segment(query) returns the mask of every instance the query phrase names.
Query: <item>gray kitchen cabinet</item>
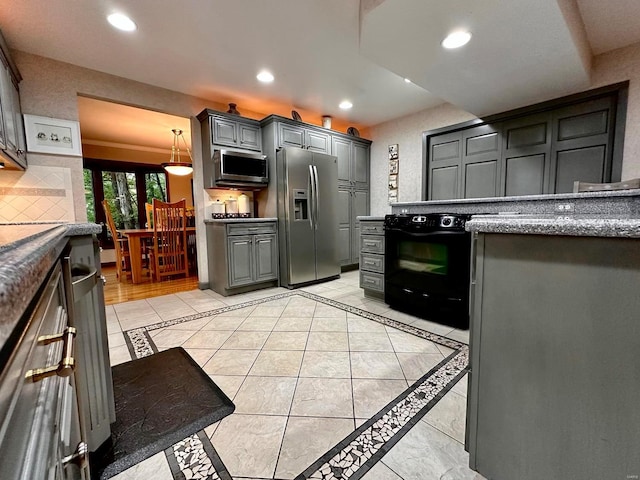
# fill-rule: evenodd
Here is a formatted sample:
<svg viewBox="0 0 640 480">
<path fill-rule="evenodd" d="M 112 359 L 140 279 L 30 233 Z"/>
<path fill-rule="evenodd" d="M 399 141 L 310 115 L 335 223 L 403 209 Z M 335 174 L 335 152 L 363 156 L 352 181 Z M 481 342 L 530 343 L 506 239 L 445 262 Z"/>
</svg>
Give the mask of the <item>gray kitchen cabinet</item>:
<svg viewBox="0 0 640 480">
<path fill-rule="evenodd" d="M 640 365 L 638 352 L 640 297 L 637 292 L 640 281 L 640 240 L 629 238 L 588 237 L 479 233 L 475 242 L 475 268 L 472 274 L 470 377 L 467 418 L 467 443 L 471 467 L 488 479 L 510 480 L 606 478 L 610 479 L 635 477 L 640 471 L 640 415 L 637 405 L 640 394 Z"/>
<path fill-rule="evenodd" d="M 332 154 L 337 157 L 338 170 L 339 198 L 340 209 L 339 214 L 339 234 L 340 256 L 342 266 L 354 265 L 359 263 L 359 224 L 357 220 L 357 216 L 366 216 L 369 212 L 369 170 L 370 142 L 357 140 L 346 137 L 334 135 L 332 139 Z"/>
<path fill-rule="evenodd" d="M 503 134 L 503 165 L 501 173 L 500 196 L 506 196 L 545 194 L 549 192 L 548 187 L 551 147 L 551 113 L 542 113 L 504 122 L 502 130 Z"/>
<path fill-rule="evenodd" d="M 384 294 L 384 265 L 385 261 L 384 256 L 384 224 L 383 220 L 371 219 L 373 220 L 359 219 L 360 227 L 359 247 L 360 251 L 360 287 L 363 288 L 366 296 L 373 296 L 378 298 L 382 298 Z"/>
<path fill-rule="evenodd" d="M 69 241 L 70 251 L 67 261 L 63 262 L 69 320 L 70 325 L 77 328 L 76 347 L 76 381 L 78 402 L 89 451 L 96 451 L 111 435 L 110 425 L 115 421 L 115 409 L 113 387 L 110 364 L 104 296 L 98 240 L 93 236 L 72 236 Z"/>
<path fill-rule="evenodd" d="M 555 193 L 569 193 L 573 191 L 573 184 L 576 180 L 591 183 L 606 183 L 612 181 L 611 174 L 612 150 L 614 134 L 613 126 L 614 104 L 612 97 L 606 97 L 559 109 L 553 112 L 553 141 L 551 151 L 551 156 L 549 180 L 549 190 Z"/>
<path fill-rule="evenodd" d="M 260 124 L 258 121 L 251 119 L 206 109 L 197 116 L 202 126 L 202 141 L 205 146 L 204 151 L 205 158 L 203 159 L 205 167 L 210 163 L 215 147 L 232 147 L 243 150 L 262 151 L 262 138 Z"/>
<path fill-rule="evenodd" d="M 257 218 L 256 221 L 231 223 L 222 221 L 216 222 L 207 222 L 207 239 L 209 258 L 209 275 L 210 287 L 215 291 L 226 296 L 267 287 L 277 284 L 278 276 L 278 262 L 277 229 L 275 222 L 261 222 Z"/>
<path fill-rule="evenodd" d="M 18 84 L 22 78 L 10 57 L 5 41 L 0 31 L 0 155 L 9 161 L 10 165 L 24 170 L 27 165 L 24 128 L 21 110 Z"/>
<path fill-rule="evenodd" d="M 370 142 L 362 142 L 342 137 L 333 136 L 332 141 L 332 154 L 337 157 L 338 163 L 338 181 L 340 185 L 346 185 L 360 189 L 369 189 L 369 183 Z"/>
<path fill-rule="evenodd" d="M 452 131 L 427 135 L 425 146 L 427 166 L 426 199 L 434 200 L 561 193 L 570 193 L 576 180 L 592 183 L 604 183 L 620 180 L 620 167 L 614 165 L 614 149 L 616 142 L 617 95 L 609 92 L 586 100 L 576 101 L 564 106 L 549 107 L 544 111 L 509 117 L 501 121 L 465 127 L 453 127 Z"/>
<path fill-rule="evenodd" d="M 430 147 L 431 155 L 429 172 L 430 182 L 430 200 L 439 200 L 459 198 L 468 198 L 491 197 L 497 196 L 499 191 L 501 142 L 499 130 L 495 127 L 490 125 L 484 125 L 457 132 L 438 136 L 431 139 Z"/>
<path fill-rule="evenodd" d="M 462 169 L 464 173 L 462 180 L 462 189 L 465 198 L 473 198 L 494 197 L 499 194 L 499 184 L 501 165 L 501 153 L 502 149 L 500 131 L 500 125 L 483 125 L 462 131 Z"/>
<path fill-rule="evenodd" d="M 429 165 L 428 180 L 429 178 L 428 197 L 429 200 L 442 200 L 460 198 L 461 180 L 462 146 L 462 134 L 459 132 L 455 132 L 431 137 L 429 144 Z"/>
<path fill-rule="evenodd" d="M 278 132 L 279 146 L 284 147 L 291 146 L 306 149 L 320 153 L 331 154 L 331 135 L 327 133 L 313 129 L 300 125 L 293 125 L 280 122 L 278 126 Z"/>
<path fill-rule="evenodd" d="M 339 221 L 339 238 L 338 242 L 340 251 L 340 262 L 341 266 L 353 265 L 359 263 L 360 244 L 360 225 L 357 219 L 358 216 L 364 216 L 368 215 L 369 209 L 369 191 L 357 190 L 347 187 L 339 187 L 338 191 L 339 205 L 342 207 L 338 209 Z"/>
</svg>

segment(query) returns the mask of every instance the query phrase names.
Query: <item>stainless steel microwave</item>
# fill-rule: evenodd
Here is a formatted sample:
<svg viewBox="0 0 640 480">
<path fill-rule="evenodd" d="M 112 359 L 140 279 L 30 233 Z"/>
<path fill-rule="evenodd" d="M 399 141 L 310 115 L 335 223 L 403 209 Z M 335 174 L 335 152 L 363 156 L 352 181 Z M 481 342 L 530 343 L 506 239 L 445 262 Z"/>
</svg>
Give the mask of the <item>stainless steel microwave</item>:
<svg viewBox="0 0 640 480">
<path fill-rule="evenodd" d="M 213 160 L 214 164 L 214 179 L 216 186 L 239 187 L 247 186 L 260 187 L 266 187 L 268 183 L 268 165 L 267 156 L 258 153 L 241 152 L 221 149 L 219 150 L 214 150 Z"/>
</svg>

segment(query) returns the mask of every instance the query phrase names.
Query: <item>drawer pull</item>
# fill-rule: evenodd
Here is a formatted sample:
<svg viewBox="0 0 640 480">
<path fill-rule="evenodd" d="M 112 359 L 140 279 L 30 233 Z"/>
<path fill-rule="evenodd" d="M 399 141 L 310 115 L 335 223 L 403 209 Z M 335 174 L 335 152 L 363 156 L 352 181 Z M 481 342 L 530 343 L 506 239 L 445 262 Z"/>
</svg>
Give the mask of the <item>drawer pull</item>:
<svg viewBox="0 0 640 480">
<path fill-rule="evenodd" d="M 371 279 L 366 279 L 365 277 L 364 282 L 367 283 L 372 284 L 376 284 L 376 281 Z"/>
<path fill-rule="evenodd" d="M 370 265 L 372 266 L 376 265 L 376 262 L 370 261 L 364 261 L 365 266 L 366 265 Z"/>
<path fill-rule="evenodd" d="M 80 442 L 77 446 L 76 451 L 72 454 L 62 458 L 61 462 L 64 468 L 65 467 L 70 464 L 76 464 L 80 469 L 87 467 L 87 459 L 88 447 L 85 442 Z"/>
<path fill-rule="evenodd" d="M 77 331 L 75 327 L 67 327 L 64 332 L 58 334 L 42 336 L 38 338 L 38 343 L 42 345 L 47 345 L 54 342 L 63 341 L 62 357 L 59 364 L 50 366 L 43 368 L 32 369 L 26 372 L 25 378 L 30 380 L 35 383 L 45 378 L 55 375 L 62 377 L 66 377 L 71 375 L 75 367 L 75 360 L 73 356 L 74 350 L 74 341 Z"/>
</svg>

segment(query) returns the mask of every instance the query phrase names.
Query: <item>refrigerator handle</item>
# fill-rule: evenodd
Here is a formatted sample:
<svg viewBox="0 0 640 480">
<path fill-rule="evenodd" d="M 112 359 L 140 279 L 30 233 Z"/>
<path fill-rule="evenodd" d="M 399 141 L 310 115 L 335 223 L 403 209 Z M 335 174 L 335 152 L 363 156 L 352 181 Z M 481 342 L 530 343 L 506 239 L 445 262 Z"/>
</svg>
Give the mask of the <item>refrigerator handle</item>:
<svg viewBox="0 0 640 480">
<path fill-rule="evenodd" d="M 317 168 L 314 164 L 313 168 L 315 188 L 314 201 L 315 206 L 314 219 L 316 231 L 318 228 L 319 206 L 319 184 Z"/>
<path fill-rule="evenodd" d="M 309 164 L 309 179 L 310 193 L 308 201 L 309 221 L 311 229 L 314 229 L 314 223 L 315 219 L 314 206 L 316 194 L 315 190 L 315 186 L 313 170 L 313 166 Z"/>
</svg>

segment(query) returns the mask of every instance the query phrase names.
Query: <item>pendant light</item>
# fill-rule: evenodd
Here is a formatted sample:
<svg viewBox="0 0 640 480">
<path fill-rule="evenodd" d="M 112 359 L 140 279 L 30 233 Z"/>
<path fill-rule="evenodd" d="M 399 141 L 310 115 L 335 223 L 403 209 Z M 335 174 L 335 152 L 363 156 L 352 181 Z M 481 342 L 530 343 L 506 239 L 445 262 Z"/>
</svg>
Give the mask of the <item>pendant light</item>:
<svg viewBox="0 0 640 480">
<path fill-rule="evenodd" d="M 180 154 L 179 139 L 181 138 L 185 148 L 189 156 L 189 160 L 192 160 L 190 150 L 187 145 L 183 135 L 183 131 L 179 129 L 172 129 L 174 136 L 170 160 L 168 163 L 163 163 L 162 166 L 168 174 L 183 176 L 191 174 L 193 170 L 191 162 L 182 162 Z"/>
</svg>

